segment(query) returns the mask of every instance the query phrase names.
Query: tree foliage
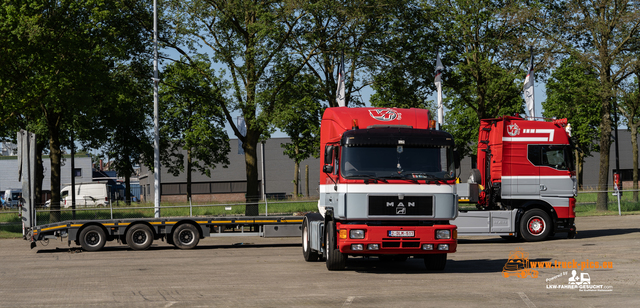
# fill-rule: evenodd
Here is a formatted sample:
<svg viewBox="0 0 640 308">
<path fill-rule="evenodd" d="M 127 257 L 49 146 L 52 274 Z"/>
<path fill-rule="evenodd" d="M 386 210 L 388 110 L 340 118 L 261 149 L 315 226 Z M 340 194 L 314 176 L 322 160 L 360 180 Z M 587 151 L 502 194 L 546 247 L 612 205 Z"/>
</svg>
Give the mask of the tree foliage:
<svg viewBox="0 0 640 308">
<path fill-rule="evenodd" d="M 294 186 L 293 190 L 294 196 L 297 196 L 299 191 L 299 181 L 298 176 L 299 172 L 300 162 L 311 157 L 319 158 L 320 138 L 320 125 L 323 109 L 321 102 L 322 92 L 320 82 L 313 74 L 305 73 L 296 75 L 296 77 L 278 97 L 279 103 L 276 111 L 277 115 L 274 119 L 274 124 L 291 138 L 291 142 L 282 144 L 283 152 L 287 156 L 294 161 Z"/>
<path fill-rule="evenodd" d="M 635 1 L 623 0 L 568 1 L 544 1 L 545 5 L 538 18 L 532 24 L 545 35 L 546 40 L 553 44 L 561 46 L 564 53 L 574 56 L 577 60 L 593 68 L 597 73 L 599 84 L 598 89 L 601 120 L 599 126 L 600 166 L 598 184 L 599 192 L 596 203 L 597 210 L 607 210 L 609 174 L 609 165 L 612 128 L 614 124 L 612 120 L 614 89 L 632 74 L 637 62 L 637 43 L 639 38 L 640 24 L 640 8 Z"/>
<path fill-rule="evenodd" d="M 523 107 L 521 83 L 524 74 L 522 62 L 528 57 L 524 24 L 517 22 L 518 16 L 514 14 L 522 4 L 516 1 L 498 1 L 494 0 L 472 1 L 461 0 L 453 1 L 424 1 L 427 12 L 434 20 L 434 24 L 439 30 L 439 38 L 444 55 L 442 59 L 445 69 L 443 80 L 443 90 L 446 97 L 445 105 L 449 110 L 444 128 L 454 135 L 458 151 L 463 155 L 474 154 L 480 119 L 522 113 Z"/>
<path fill-rule="evenodd" d="M 3 1 L 0 8 L 0 26 L 3 48 L 0 52 L 3 65 L 0 86 L 4 116 L 8 122 L 18 126 L 21 118 L 40 122 L 46 127 L 51 163 L 52 221 L 59 221 L 60 170 L 62 149 L 69 131 L 79 129 L 78 135 L 89 134 L 99 115 L 96 107 L 113 99 L 111 88 L 111 74 L 115 67 L 145 53 L 147 49 L 148 36 L 138 21 L 149 14 L 144 5 L 132 0 L 113 1 L 93 0 L 72 1 L 68 0 L 57 1 L 38 0 L 34 1 Z"/>
<path fill-rule="evenodd" d="M 192 172 L 197 171 L 209 177 L 219 163 L 225 168 L 229 163 L 227 156 L 230 150 L 229 138 L 224 128 L 224 114 L 216 102 L 221 100 L 224 92 L 224 83 L 218 80 L 213 84 L 202 78 L 200 72 L 205 72 L 214 79 L 216 74 L 206 59 L 193 59 L 195 68 L 188 64 L 181 62 L 176 62 L 167 66 L 163 74 L 160 96 L 162 114 L 160 116 L 160 133 L 162 137 L 163 150 L 161 154 L 162 163 L 175 177 L 184 172 L 187 176 L 187 200 L 191 199 L 191 184 Z"/>
<path fill-rule="evenodd" d="M 599 104 L 599 96 L 597 75 L 591 67 L 580 62 L 574 57 L 570 57 L 563 60 L 561 64 L 551 75 L 546 84 L 547 99 L 542 105 L 544 110 L 543 117 L 567 118 L 571 127 L 573 144 L 579 149 L 576 156 L 579 187 L 582 187 L 582 165 L 585 156 L 591 156 L 591 152 L 599 152 L 598 145 L 594 142 L 598 136 L 598 125 L 601 120 Z"/>
</svg>

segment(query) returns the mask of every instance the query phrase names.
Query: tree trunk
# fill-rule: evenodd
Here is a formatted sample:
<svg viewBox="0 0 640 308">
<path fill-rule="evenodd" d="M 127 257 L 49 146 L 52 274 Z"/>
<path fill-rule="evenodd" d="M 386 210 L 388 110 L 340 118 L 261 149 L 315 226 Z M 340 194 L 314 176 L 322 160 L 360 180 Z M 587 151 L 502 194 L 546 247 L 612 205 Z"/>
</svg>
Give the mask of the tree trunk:
<svg viewBox="0 0 640 308">
<path fill-rule="evenodd" d="M 633 159 L 633 197 L 633 202 L 638 202 L 638 153 L 637 130 L 637 126 L 633 125 L 629 125 L 631 132 L 631 139 Z"/>
<path fill-rule="evenodd" d="M 61 221 L 60 204 L 61 178 L 61 151 L 60 146 L 59 125 L 61 117 L 60 115 L 53 115 L 51 119 L 48 118 L 50 159 L 51 167 L 51 188 L 50 223 Z"/>
<path fill-rule="evenodd" d="M 294 176 L 293 185 L 294 183 L 293 190 L 293 198 L 296 199 L 298 198 L 299 190 L 299 164 L 298 162 L 294 162 Z"/>
<path fill-rule="evenodd" d="M 299 193 L 299 162 L 296 160 L 294 163 L 294 178 L 293 182 L 294 186 L 293 193 L 293 198 L 297 200 Z M 299 152 L 299 150 L 297 146 L 295 146 L 295 151 L 296 157 L 298 156 Z"/>
<path fill-rule="evenodd" d="M 259 191 L 257 156 L 257 146 L 260 134 L 261 133 L 248 126 L 245 141 L 243 143 L 243 147 L 245 154 L 245 164 L 246 170 L 247 188 L 245 196 L 246 204 L 245 215 L 250 216 L 257 216 L 259 213 L 258 202 L 260 198 Z"/>
<path fill-rule="evenodd" d="M 581 152 L 576 149 L 574 152 L 575 152 L 576 162 L 576 171 L 577 183 L 577 187 L 579 190 L 583 189 L 583 173 L 584 157 L 584 153 Z"/>
<path fill-rule="evenodd" d="M 42 158 L 42 154 L 43 150 L 46 145 L 46 142 L 36 142 L 36 156 L 35 161 L 36 159 L 35 174 L 35 189 L 34 193 L 36 205 L 42 204 L 47 200 L 42 200 L 42 185 L 44 178 L 44 170 Z"/>
<path fill-rule="evenodd" d="M 126 172 L 124 176 L 125 178 L 125 202 L 127 205 L 131 205 L 131 174 L 128 172 Z"/>
<path fill-rule="evenodd" d="M 305 167 L 305 184 L 306 188 L 305 193 L 306 191 L 305 195 L 308 199 L 310 194 L 309 189 L 309 167 L 307 164 Z"/>
<path fill-rule="evenodd" d="M 609 165 L 610 156 L 612 123 L 611 116 L 611 102 L 608 97 L 603 99 L 602 106 L 601 105 L 603 118 L 600 124 L 600 162 L 598 186 L 598 191 L 596 205 L 596 209 L 599 211 L 608 211 L 608 187 Z"/>
<path fill-rule="evenodd" d="M 191 184 L 192 178 L 192 165 L 191 148 L 187 149 L 187 166 L 186 170 L 187 174 L 186 173 L 187 179 L 187 202 L 190 202 L 191 198 L 191 194 L 192 192 L 191 188 L 192 182 Z"/>
</svg>

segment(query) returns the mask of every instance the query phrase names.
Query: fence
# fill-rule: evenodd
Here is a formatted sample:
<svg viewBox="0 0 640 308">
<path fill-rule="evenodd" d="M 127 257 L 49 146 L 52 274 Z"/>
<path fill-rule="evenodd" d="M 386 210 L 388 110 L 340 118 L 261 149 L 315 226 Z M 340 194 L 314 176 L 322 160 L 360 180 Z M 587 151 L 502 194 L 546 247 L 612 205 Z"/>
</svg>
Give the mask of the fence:
<svg viewBox="0 0 640 308">
<path fill-rule="evenodd" d="M 56 211 L 46 208 L 36 209 L 36 226 L 50 223 L 53 217 L 59 216 L 53 221 L 119 219 L 136 218 L 153 218 L 155 211 L 153 204 L 145 203 L 133 203 L 129 206 L 122 202 L 118 205 L 113 204 L 107 207 L 89 207 L 79 206 L 75 209 L 65 208 Z M 245 212 L 246 203 L 229 203 L 225 204 L 207 204 L 203 205 L 183 204 L 160 205 L 160 211 L 161 217 L 187 217 L 210 216 L 242 216 Z M 279 215 L 290 215 L 297 212 L 308 212 L 317 210 L 317 200 L 304 200 L 302 201 L 272 201 L 258 203 L 260 215 L 268 216 Z M 18 210 L 2 210 L 0 214 L 0 224 L 21 224 Z"/>
</svg>

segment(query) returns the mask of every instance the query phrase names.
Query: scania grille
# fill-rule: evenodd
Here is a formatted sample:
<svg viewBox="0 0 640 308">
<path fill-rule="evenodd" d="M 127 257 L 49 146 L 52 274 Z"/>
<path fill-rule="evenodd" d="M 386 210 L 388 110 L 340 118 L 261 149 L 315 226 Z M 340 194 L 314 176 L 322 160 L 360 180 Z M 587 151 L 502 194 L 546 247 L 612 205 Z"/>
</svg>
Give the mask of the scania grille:
<svg viewBox="0 0 640 308">
<path fill-rule="evenodd" d="M 433 196 L 403 196 L 400 198 L 397 194 L 392 196 L 369 196 L 369 216 L 433 216 Z"/>
</svg>

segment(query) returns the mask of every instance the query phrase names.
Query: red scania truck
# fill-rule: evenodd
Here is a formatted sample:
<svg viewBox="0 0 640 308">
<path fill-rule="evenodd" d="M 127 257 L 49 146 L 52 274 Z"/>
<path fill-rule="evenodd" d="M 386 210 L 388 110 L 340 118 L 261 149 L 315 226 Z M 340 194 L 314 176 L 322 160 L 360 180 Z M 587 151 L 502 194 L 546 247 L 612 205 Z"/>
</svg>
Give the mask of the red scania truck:
<svg viewBox="0 0 640 308">
<path fill-rule="evenodd" d="M 555 233 L 567 232 L 570 239 L 576 235 L 575 218 L 575 209 L 577 188 L 575 170 L 570 139 L 570 127 L 566 119 L 550 121 L 529 121 L 519 117 L 504 116 L 499 118 L 480 120 L 477 161 L 477 169 L 473 169 L 467 183 L 459 184 L 457 192 L 461 201 L 477 203 L 478 211 L 461 211 L 458 217 L 453 223 L 458 227 L 459 235 L 499 235 L 505 237 L 519 237 L 527 241 L 536 241 L 543 240 Z"/>
<path fill-rule="evenodd" d="M 304 218 L 302 229 L 303 254 L 306 261 L 316 261 L 323 257 L 329 270 L 343 270 L 347 256 L 377 256 L 390 259 L 423 258 L 426 268 L 432 270 L 443 270 L 446 264 L 447 254 L 455 252 L 457 245 L 456 227 L 450 223 L 458 215 L 458 199 L 456 193 L 456 171 L 458 158 L 454 154 L 454 141 L 451 134 L 435 129 L 435 121 L 430 121 L 429 111 L 421 109 L 374 108 L 356 108 L 339 107 L 326 109 L 321 122 L 321 164 L 319 212 L 307 214 Z"/>
</svg>

